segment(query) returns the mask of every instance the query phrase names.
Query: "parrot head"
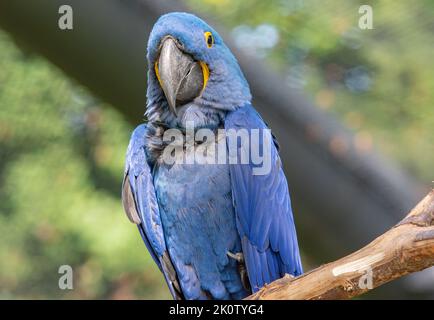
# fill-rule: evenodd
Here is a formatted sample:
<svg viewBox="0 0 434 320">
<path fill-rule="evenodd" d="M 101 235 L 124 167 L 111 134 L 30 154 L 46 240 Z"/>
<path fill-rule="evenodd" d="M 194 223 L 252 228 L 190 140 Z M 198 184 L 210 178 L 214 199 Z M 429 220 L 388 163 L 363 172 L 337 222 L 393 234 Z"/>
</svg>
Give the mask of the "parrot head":
<svg viewBox="0 0 434 320">
<path fill-rule="evenodd" d="M 149 38 L 147 53 L 148 65 L 147 116 L 149 121 L 165 122 L 169 126 L 185 127 L 186 121 L 194 121 L 198 126 L 203 126 L 215 124 L 224 112 L 233 110 L 251 101 L 251 96 L 248 84 L 239 67 L 238 62 L 217 32 L 201 19 L 191 14 L 177 12 L 163 15 L 155 24 Z"/>
</svg>

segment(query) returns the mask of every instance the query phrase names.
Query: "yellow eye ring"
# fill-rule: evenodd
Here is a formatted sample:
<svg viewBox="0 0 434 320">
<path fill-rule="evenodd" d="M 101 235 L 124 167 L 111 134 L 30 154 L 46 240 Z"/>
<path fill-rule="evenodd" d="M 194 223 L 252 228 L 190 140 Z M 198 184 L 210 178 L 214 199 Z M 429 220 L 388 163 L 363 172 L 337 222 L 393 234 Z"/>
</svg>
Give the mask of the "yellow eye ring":
<svg viewBox="0 0 434 320">
<path fill-rule="evenodd" d="M 214 44 L 214 38 L 211 32 L 208 31 L 204 33 L 205 40 L 208 48 L 211 48 Z"/>
</svg>

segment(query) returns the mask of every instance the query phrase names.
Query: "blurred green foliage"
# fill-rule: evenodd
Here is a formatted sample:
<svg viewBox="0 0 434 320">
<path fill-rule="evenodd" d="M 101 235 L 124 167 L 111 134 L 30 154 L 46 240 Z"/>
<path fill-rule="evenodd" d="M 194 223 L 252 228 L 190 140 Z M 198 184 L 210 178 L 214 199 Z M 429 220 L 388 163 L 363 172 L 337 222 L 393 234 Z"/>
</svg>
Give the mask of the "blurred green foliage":
<svg viewBox="0 0 434 320">
<path fill-rule="evenodd" d="M 122 179 L 124 155 L 132 128 L 111 108 L 104 106 L 42 59 L 24 54 L 18 50 L 4 33 L 0 33 L 0 232 L 0 298 L 170 298 L 159 271 L 148 254 L 137 230 L 124 215 L 120 199 L 120 188 Z M 58 286 L 58 267 L 65 264 L 71 265 L 74 271 L 74 291 L 60 290 Z"/>
<path fill-rule="evenodd" d="M 147 252 L 136 229 L 124 216 L 120 196 L 124 155 L 132 127 L 112 108 L 100 102 L 45 61 L 20 50 L 5 33 L 0 34 L 0 298 L 170 298 L 163 279 Z M 375 146 L 390 155 L 426 183 L 433 181 L 434 146 L 434 67 L 433 50 L 434 36 L 433 1 L 370 1 L 374 8 L 374 29 L 363 31 L 357 28 L 359 1 L 275 0 L 271 1 L 249 0 L 187 0 L 191 7 L 228 28 L 240 48 L 263 58 L 296 89 L 306 90 L 324 111 L 337 116 L 356 132 L 354 143 L 362 150 L 369 150 Z M 74 272 L 74 291 L 58 289 L 58 267 L 65 264 L 72 265 Z"/>
<path fill-rule="evenodd" d="M 433 55 L 434 45 L 434 0 L 423 0 L 414 2 L 403 0 L 360 1 L 356 0 L 341 1 L 333 0 L 241 0 L 237 1 L 223 0 L 187 0 L 194 10 L 223 24 L 230 30 L 237 46 L 248 53 L 264 57 L 275 70 L 286 78 L 290 87 L 307 90 L 318 107 L 338 117 L 356 133 L 354 143 L 362 151 L 376 147 L 400 162 L 402 166 L 429 186 L 434 178 L 434 63 Z M 369 4 L 373 9 L 373 30 L 361 30 L 358 26 L 360 5 Z"/>
</svg>

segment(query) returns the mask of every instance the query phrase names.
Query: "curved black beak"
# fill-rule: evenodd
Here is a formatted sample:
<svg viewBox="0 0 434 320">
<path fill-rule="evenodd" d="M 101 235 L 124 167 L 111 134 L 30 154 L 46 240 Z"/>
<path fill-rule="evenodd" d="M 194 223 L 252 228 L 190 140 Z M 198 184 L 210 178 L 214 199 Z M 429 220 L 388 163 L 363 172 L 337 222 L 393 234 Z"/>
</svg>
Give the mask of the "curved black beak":
<svg viewBox="0 0 434 320">
<path fill-rule="evenodd" d="M 189 55 L 183 52 L 178 46 L 177 42 L 172 37 L 166 37 L 161 44 L 160 51 L 160 55 L 156 67 L 156 71 L 163 91 L 165 95 L 171 111 L 176 115 L 176 108 L 192 100 L 201 94 L 204 84 L 204 77 L 202 68 L 200 63 L 196 61 Z"/>
</svg>

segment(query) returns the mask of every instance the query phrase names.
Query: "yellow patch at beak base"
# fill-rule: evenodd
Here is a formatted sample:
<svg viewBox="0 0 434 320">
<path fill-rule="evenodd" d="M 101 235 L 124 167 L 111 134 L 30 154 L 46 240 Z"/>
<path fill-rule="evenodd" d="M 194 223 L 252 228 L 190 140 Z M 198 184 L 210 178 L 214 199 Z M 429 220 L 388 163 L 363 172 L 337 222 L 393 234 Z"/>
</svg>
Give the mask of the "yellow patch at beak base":
<svg viewBox="0 0 434 320">
<path fill-rule="evenodd" d="M 155 62 L 154 67 L 154 69 L 155 73 L 160 85 L 161 88 L 162 86 L 162 82 L 159 74 L 158 63 L 159 62 Z"/>
<path fill-rule="evenodd" d="M 201 93 L 204 91 L 208 81 L 209 77 L 209 69 L 206 63 L 202 61 L 198 62 L 200 63 L 202 69 L 203 75 L 203 87 Z"/>
</svg>

